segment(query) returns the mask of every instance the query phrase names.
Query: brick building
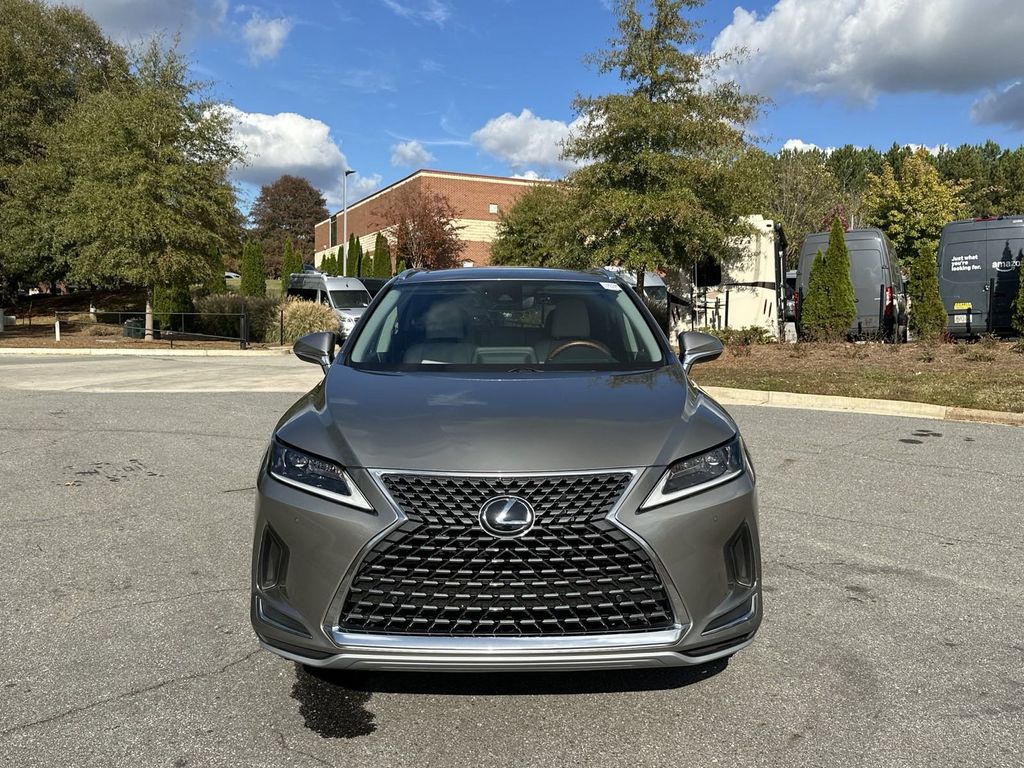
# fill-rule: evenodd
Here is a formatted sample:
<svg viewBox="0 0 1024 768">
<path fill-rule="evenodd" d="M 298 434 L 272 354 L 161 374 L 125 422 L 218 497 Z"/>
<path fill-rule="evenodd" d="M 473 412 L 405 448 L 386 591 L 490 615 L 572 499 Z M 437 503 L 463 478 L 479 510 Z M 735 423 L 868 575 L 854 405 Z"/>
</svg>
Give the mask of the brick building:
<svg viewBox="0 0 1024 768">
<path fill-rule="evenodd" d="M 495 236 L 500 213 L 511 207 L 528 188 L 540 182 L 532 180 L 422 169 L 348 206 L 348 234 L 358 236 L 364 253 L 372 253 L 377 233 L 388 228 L 391 223 L 383 220 L 383 212 L 388 203 L 388 196 L 404 185 L 414 185 L 420 190 L 443 194 L 458 213 L 455 223 L 460 229 L 459 234 L 468 244 L 462 255 L 463 266 L 484 266 L 490 264 L 490 244 Z M 340 211 L 315 226 L 315 263 L 317 267 L 324 257 L 338 252 L 343 240 L 343 215 Z"/>
</svg>

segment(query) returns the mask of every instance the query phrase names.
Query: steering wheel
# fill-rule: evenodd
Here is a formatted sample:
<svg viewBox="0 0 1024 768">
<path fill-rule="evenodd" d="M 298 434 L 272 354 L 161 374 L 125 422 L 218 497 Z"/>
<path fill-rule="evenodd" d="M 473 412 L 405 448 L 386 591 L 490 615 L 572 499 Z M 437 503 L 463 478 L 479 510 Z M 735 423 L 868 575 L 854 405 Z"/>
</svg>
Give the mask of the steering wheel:
<svg viewBox="0 0 1024 768">
<path fill-rule="evenodd" d="M 553 349 L 548 355 L 545 362 L 549 362 L 564 351 L 574 347 L 585 347 L 594 349 L 604 354 L 610 359 L 614 359 L 610 349 L 602 343 L 594 340 L 572 340 L 564 343 Z"/>
</svg>

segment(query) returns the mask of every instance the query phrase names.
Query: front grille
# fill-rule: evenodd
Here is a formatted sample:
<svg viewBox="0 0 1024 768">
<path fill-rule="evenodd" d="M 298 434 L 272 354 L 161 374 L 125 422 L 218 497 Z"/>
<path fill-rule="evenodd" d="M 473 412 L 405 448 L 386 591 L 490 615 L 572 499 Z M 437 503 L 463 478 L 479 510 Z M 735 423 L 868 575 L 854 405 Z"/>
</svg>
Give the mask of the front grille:
<svg viewBox="0 0 1024 768">
<path fill-rule="evenodd" d="M 606 518 L 629 484 L 630 474 L 620 472 L 591 475 L 513 477 L 472 477 L 399 474 L 383 474 L 384 485 L 407 519 L 376 544 L 360 564 L 344 599 L 338 625 L 342 631 L 447 636 L 553 636 L 648 631 L 674 626 L 671 604 L 657 570 L 644 549 Z M 520 538 L 494 538 L 479 526 L 479 510 L 488 499 L 510 495 L 524 498 L 535 508 L 535 526 Z"/>
</svg>

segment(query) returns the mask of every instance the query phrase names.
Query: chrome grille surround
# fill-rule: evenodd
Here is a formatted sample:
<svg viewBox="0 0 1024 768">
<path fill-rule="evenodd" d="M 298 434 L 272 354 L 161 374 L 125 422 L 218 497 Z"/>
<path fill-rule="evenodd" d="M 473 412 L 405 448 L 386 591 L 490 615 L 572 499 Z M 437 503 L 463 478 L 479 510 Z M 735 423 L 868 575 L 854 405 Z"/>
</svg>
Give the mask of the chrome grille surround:
<svg viewBox="0 0 1024 768">
<path fill-rule="evenodd" d="M 616 638 L 663 642 L 681 634 L 668 584 L 647 547 L 614 519 L 614 512 L 639 475 L 639 470 L 515 474 L 402 472 L 388 470 L 371 473 L 394 506 L 399 519 L 367 545 L 342 584 L 325 621 L 326 632 L 338 643 L 373 642 L 378 638 L 432 638 L 453 642 L 489 637 L 488 645 L 503 644 L 525 637 L 575 643 Z M 495 539 L 479 528 L 479 509 L 488 498 L 512 494 L 529 500 L 538 513 L 534 529 L 517 539 Z"/>
</svg>

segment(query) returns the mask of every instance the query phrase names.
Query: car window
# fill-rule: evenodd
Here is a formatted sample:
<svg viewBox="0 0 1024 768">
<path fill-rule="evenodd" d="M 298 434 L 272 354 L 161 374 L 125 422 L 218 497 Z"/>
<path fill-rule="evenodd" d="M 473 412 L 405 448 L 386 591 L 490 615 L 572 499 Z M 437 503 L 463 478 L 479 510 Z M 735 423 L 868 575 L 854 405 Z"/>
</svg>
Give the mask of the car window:
<svg viewBox="0 0 1024 768">
<path fill-rule="evenodd" d="M 334 306 L 339 309 L 360 308 L 367 307 L 371 301 L 368 291 L 358 289 L 350 290 L 332 290 L 330 293 Z"/>
<path fill-rule="evenodd" d="M 623 370 L 649 367 L 665 362 L 663 350 L 632 296 L 614 282 L 559 280 L 453 280 L 394 284 L 365 321 L 352 345 L 350 365 L 375 370 L 410 370 L 446 368 L 493 370 L 522 368 L 539 369 Z"/>
<path fill-rule="evenodd" d="M 289 288 L 286 292 L 288 296 L 302 299 L 308 301 L 317 301 L 317 289 L 293 288 Z"/>
</svg>

